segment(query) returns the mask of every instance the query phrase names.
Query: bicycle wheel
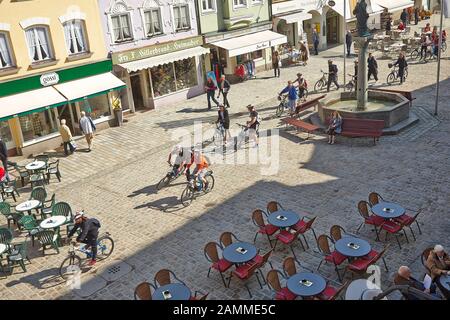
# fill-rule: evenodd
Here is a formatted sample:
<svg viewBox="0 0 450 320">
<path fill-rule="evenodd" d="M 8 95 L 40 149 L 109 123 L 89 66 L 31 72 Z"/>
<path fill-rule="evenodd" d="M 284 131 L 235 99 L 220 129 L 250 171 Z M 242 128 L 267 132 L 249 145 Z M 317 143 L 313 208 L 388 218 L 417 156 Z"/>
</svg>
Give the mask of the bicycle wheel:
<svg viewBox="0 0 450 320">
<path fill-rule="evenodd" d="M 387 83 L 390 84 L 394 82 L 396 78 L 394 72 L 391 72 L 387 77 Z"/>
<path fill-rule="evenodd" d="M 322 80 L 318 80 L 315 85 L 314 88 L 315 92 L 317 92 L 321 90 L 323 88 L 324 84 Z"/>
<path fill-rule="evenodd" d="M 104 237 L 100 237 L 97 241 L 97 260 L 101 260 L 105 259 L 111 255 L 114 249 L 114 242 L 112 238 L 108 236 L 102 236 Z"/>
<path fill-rule="evenodd" d="M 191 189 L 189 185 L 188 184 L 182 193 L 181 198 L 181 202 L 184 207 L 186 207 L 190 205 L 192 203 L 194 195 L 194 190 Z"/>
<path fill-rule="evenodd" d="M 222 146 L 223 142 L 223 135 L 221 130 L 216 129 L 213 138 L 213 142 L 216 147 Z"/>
<path fill-rule="evenodd" d="M 276 111 L 276 116 L 279 117 L 283 114 L 285 106 L 285 103 L 284 102 L 280 102 L 280 103 L 277 108 Z"/>
<path fill-rule="evenodd" d="M 350 82 L 346 84 L 345 89 L 347 91 L 351 92 L 353 89 L 353 84 Z"/>
<path fill-rule="evenodd" d="M 444 52 L 447 50 L 447 46 L 446 42 L 442 42 L 441 51 Z"/>
<path fill-rule="evenodd" d="M 60 266 L 59 271 L 60 276 L 65 280 L 68 280 L 71 275 L 75 275 L 73 274 L 81 269 L 81 259 L 80 257 L 75 255 L 76 256 L 70 256 L 64 259 Z"/>
<path fill-rule="evenodd" d="M 307 98 L 309 93 L 308 91 L 309 90 L 305 88 L 304 91 L 304 93 L 303 98 L 306 99 Z"/>
<path fill-rule="evenodd" d="M 206 176 L 205 174 L 205 179 L 208 183 L 208 187 L 202 191 L 204 191 L 204 193 L 207 193 L 211 191 L 214 187 L 215 180 L 213 175 L 209 174 L 207 174 Z"/>
<path fill-rule="evenodd" d="M 411 52 L 410 57 L 413 60 L 417 60 L 420 56 L 419 50 L 417 49 L 415 49 Z"/>
<path fill-rule="evenodd" d="M 157 185 L 157 190 L 160 190 L 165 187 L 170 183 L 171 177 L 168 175 L 165 176 L 165 177 L 161 179 Z"/>
<path fill-rule="evenodd" d="M 404 78 L 406 79 L 408 76 L 408 68 L 405 68 L 404 73 Z"/>
</svg>

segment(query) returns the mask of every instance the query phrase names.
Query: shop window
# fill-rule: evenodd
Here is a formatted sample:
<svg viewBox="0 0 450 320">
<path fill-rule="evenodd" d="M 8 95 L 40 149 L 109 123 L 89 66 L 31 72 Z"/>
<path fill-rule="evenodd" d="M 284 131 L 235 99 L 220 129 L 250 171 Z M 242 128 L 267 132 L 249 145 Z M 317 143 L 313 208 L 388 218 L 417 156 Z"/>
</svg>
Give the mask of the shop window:
<svg viewBox="0 0 450 320">
<path fill-rule="evenodd" d="M 14 66 L 12 59 L 12 52 L 10 48 L 8 35 L 4 33 L 0 33 L 0 69 L 2 68 L 6 68 Z"/>
<path fill-rule="evenodd" d="M 64 24 L 64 29 L 66 44 L 66 46 L 70 55 L 77 54 L 85 52 L 88 52 L 86 41 L 84 23 L 80 20 L 72 20 Z"/>
<path fill-rule="evenodd" d="M 235 8 L 238 7 L 247 7 L 247 0 L 233 0 L 233 5 Z"/>
<path fill-rule="evenodd" d="M 191 28 L 190 23 L 189 7 L 186 3 L 182 5 L 177 5 L 173 7 L 175 24 L 175 29 L 176 31 L 187 30 Z"/>
<path fill-rule="evenodd" d="M 101 119 L 102 118 L 111 116 L 111 112 L 109 99 L 107 94 L 103 94 L 97 96 L 88 98 L 84 100 L 84 101 L 80 103 L 81 110 L 83 110 L 90 115 L 93 120 Z"/>
<path fill-rule="evenodd" d="M 114 42 L 124 42 L 122 41 L 132 40 L 133 38 L 131 30 L 131 26 L 130 15 L 127 13 L 118 15 L 111 17 L 112 25 L 113 36 Z"/>
<path fill-rule="evenodd" d="M 215 5 L 215 0 L 202 0 L 202 12 L 214 12 L 216 4 Z"/>
<path fill-rule="evenodd" d="M 1 136 L 3 141 L 7 144 L 10 142 L 12 142 L 12 137 L 8 121 L 1 121 L 0 124 L 0 136 Z"/>
<path fill-rule="evenodd" d="M 19 117 L 19 120 L 22 131 L 23 138 L 25 142 L 45 136 L 58 131 L 57 120 L 53 109 L 48 109 L 48 110 Z"/>
<path fill-rule="evenodd" d="M 153 8 L 149 10 L 144 12 L 145 20 L 145 30 L 147 37 L 150 37 L 154 35 L 161 34 L 162 34 L 161 16 L 159 8 Z"/>
<path fill-rule="evenodd" d="M 176 85 L 176 91 L 189 88 L 197 85 L 197 74 L 195 58 L 186 59 L 174 62 L 175 69 Z"/>
<path fill-rule="evenodd" d="M 263 56 L 263 50 L 259 50 L 255 51 L 251 53 L 252 57 L 253 60 L 262 58 Z"/>
<path fill-rule="evenodd" d="M 154 97 L 157 97 L 165 95 L 175 91 L 175 79 L 173 67 L 172 63 L 161 65 L 154 67 L 152 67 L 150 71 L 151 75 L 153 90 Z"/>
<path fill-rule="evenodd" d="M 51 49 L 49 33 L 47 27 L 39 26 L 41 27 L 31 27 L 26 30 L 26 38 L 30 56 L 33 62 L 37 62 L 46 60 L 53 59 L 53 54 Z"/>
</svg>

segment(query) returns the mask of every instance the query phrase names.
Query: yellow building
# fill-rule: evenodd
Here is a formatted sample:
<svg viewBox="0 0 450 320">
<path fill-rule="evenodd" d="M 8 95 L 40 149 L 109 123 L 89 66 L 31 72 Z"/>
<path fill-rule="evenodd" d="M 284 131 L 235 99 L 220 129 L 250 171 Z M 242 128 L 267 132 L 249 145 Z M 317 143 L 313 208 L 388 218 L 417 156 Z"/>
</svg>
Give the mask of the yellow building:
<svg viewBox="0 0 450 320">
<path fill-rule="evenodd" d="M 114 118 L 112 106 L 113 91 L 124 87 L 124 83 L 111 74 L 112 65 L 105 47 L 97 2 L 92 0 L 1 0 L 0 5 L 0 135 L 6 143 L 10 153 L 28 154 L 37 153 L 60 146 L 61 140 L 58 132 L 61 119 L 65 119 L 73 133 L 79 133 L 78 124 L 81 110 L 85 110 L 100 127 L 108 125 Z"/>
</svg>

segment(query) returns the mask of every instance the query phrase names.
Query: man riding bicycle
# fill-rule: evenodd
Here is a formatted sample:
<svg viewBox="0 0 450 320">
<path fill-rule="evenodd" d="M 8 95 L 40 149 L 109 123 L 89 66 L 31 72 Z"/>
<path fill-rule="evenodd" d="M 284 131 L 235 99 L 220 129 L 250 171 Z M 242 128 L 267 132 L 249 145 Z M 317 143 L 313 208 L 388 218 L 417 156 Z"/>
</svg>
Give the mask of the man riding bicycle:
<svg viewBox="0 0 450 320">
<path fill-rule="evenodd" d="M 172 175 L 175 177 L 180 173 L 183 168 L 190 158 L 189 150 L 185 150 L 181 145 L 176 145 L 171 151 L 169 155 L 168 161 L 167 161 L 172 168 Z M 175 160 L 173 164 L 172 163 L 172 156 L 174 156 Z"/>
<path fill-rule="evenodd" d="M 286 87 L 279 93 L 278 97 L 281 98 L 281 95 L 287 93 L 288 97 L 288 105 L 290 112 L 291 117 L 292 115 L 295 111 L 297 105 L 297 101 L 298 97 L 297 88 L 293 85 L 292 81 L 288 81 L 288 83 Z"/>
<path fill-rule="evenodd" d="M 194 185 L 199 179 L 203 182 L 202 183 L 204 189 L 207 189 L 208 184 L 206 179 L 204 178 L 206 174 L 208 171 L 208 165 L 209 167 L 208 161 L 207 161 L 205 156 L 202 154 L 200 150 L 196 149 L 195 149 L 193 153 L 192 152 L 191 160 L 186 166 L 187 170 L 186 171 L 186 175 L 189 182 L 191 179 L 190 169 L 191 165 L 195 164 L 195 168 L 192 174 L 193 177 L 194 175 Z"/>
<path fill-rule="evenodd" d="M 82 243 L 86 244 L 85 248 L 86 250 L 91 246 L 92 257 L 88 264 L 89 266 L 93 266 L 96 262 L 97 250 L 97 240 L 99 232 L 98 231 L 101 226 L 99 221 L 94 218 L 89 218 L 89 219 L 85 216 L 83 211 L 77 212 L 74 218 L 74 227 L 69 233 L 67 237 L 67 241 L 69 242 L 74 233 L 79 229 L 81 229 L 81 233 L 77 236 L 76 241 L 78 243 Z"/>
</svg>

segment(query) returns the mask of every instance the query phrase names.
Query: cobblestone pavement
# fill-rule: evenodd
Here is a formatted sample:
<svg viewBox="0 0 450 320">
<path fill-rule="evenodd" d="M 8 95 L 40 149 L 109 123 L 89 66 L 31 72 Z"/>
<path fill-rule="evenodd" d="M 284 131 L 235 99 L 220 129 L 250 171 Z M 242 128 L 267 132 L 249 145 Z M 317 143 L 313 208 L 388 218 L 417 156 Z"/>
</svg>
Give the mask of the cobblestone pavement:
<svg viewBox="0 0 450 320">
<path fill-rule="evenodd" d="M 354 232 L 361 220 L 356 209 L 357 201 L 366 199 L 369 191 L 377 191 L 386 198 L 414 209 L 423 208 L 419 219 L 423 233 L 419 235 L 415 228 L 417 241 L 408 243 L 403 238 L 401 251 L 393 238 L 387 240 L 391 245 L 385 256 L 390 272 L 381 271 L 383 286 L 388 286 L 395 270 L 402 264 L 410 265 L 416 276 L 424 274 L 418 256 L 423 249 L 438 242 L 449 248 L 450 243 L 448 235 L 450 224 L 448 205 L 450 154 L 449 80 L 450 64 L 447 58 L 442 61 L 442 79 L 440 111 L 438 118 L 432 115 L 436 63 L 410 64 L 408 81 L 401 88 L 415 91 L 414 111 L 420 118 L 419 123 L 394 137 L 382 137 L 375 148 L 369 139 L 339 139 L 336 145 L 329 147 L 324 136 L 319 134 L 306 141 L 303 135 L 283 128 L 275 117 L 276 93 L 299 71 L 307 75 L 310 85 L 320 77 L 317 70 L 326 66 L 326 59 L 334 57 L 342 71 L 341 46 L 322 52 L 319 57 L 313 56 L 306 67 L 283 68 L 281 78 L 271 78 L 271 72 L 261 73 L 257 79 L 233 86 L 230 96 L 232 123 L 241 123 L 246 120 L 245 104 L 256 103 L 264 118 L 262 129 L 280 128 L 261 141 L 260 156 L 265 149 L 265 140 L 272 147 L 279 145 L 279 171 L 273 175 L 267 175 L 267 164 L 252 163 L 248 148 L 238 151 L 239 156 L 247 157 L 248 161 L 240 165 L 214 164 L 215 188 L 211 193 L 200 196 L 187 208 L 180 206 L 179 197 L 185 185 L 182 177 L 166 189 L 156 192 L 155 185 L 168 169 L 165 162 L 170 148 L 174 143 L 171 139 L 174 132 L 193 132 L 193 120 L 212 122 L 217 113 L 205 111 L 205 96 L 197 97 L 185 103 L 134 116 L 121 128 L 113 128 L 99 132 L 95 138 L 94 150 L 90 153 L 79 152 L 61 160 L 62 182 L 52 181 L 48 188 L 50 194 L 55 192 L 57 200 L 69 202 L 74 210 L 85 209 L 87 214 L 100 218 L 103 231 L 110 231 L 116 243 L 113 255 L 92 269 L 83 268 L 81 290 L 71 290 L 58 276 L 58 268 L 67 253 L 67 246 L 61 248 L 59 255 L 50 249 L 44 258 L 38 244 L 29 248 L 31 264 L 27 264 L 27 272 L 23 274 L 18 266 L 13 274 L 0 279 L 0 299 L 132 299 L 135 286 L 142 281 L 151 281 L 158 269 L 169 268 L 192 289 L 210 293 L 210 299 L 249 299 L 248 293 L 242 284 L 233 278 L 230 288 L 225 289 L 217 273 L 212 270 L 210 278 L 206 277 L 209 265 L 203 254 L 204 245 L 210 241 L 217 241 L 222 232 L 231 231 L 243 240 L 252 242 L 256 229 L 251 220 L 251 212 L 257 208 L 265 209 L 268 200 L 277 200 L 285 207 L 306 215 L 316 216 L 315 229 L 317 235 L 327 233 L 334 223 Z M 304 267 L 315 269 L 320 261 L 312 234 L 306 234 L 311 248 L 304 251 L 298 243 L 293 249 Z M 253 277 L 248 283 L 255 299 L 269 299 L 272 295 L 266 285 L 262 291 Z M 279 244 L 271 260 L 275 268 L 281 268 L 282 259 L 293 254 L 286 248 Z M 374 242 L 375 234 L 368 228 L 363 228 L 360 235 L 380 250 L 384 243 Z M 333 280 L 338 279 L 332 266 L 323 265 L 320 272 Z M 264 251 L 270 249 L 266 238 L 259 236 L 255 245 Z M 387 73 L 387 61 L 380 63 L 380 76 Z M 25 234 L 16 232 L 14 242 L 22 242 Z M 29 198 L 29 187 L 21 193 L 20 201 Z M 53 156 L 60 157 L 59 153 L 49 151 Z M 85 141 L 79 140 L 80 149 Z"/>
</svg>

